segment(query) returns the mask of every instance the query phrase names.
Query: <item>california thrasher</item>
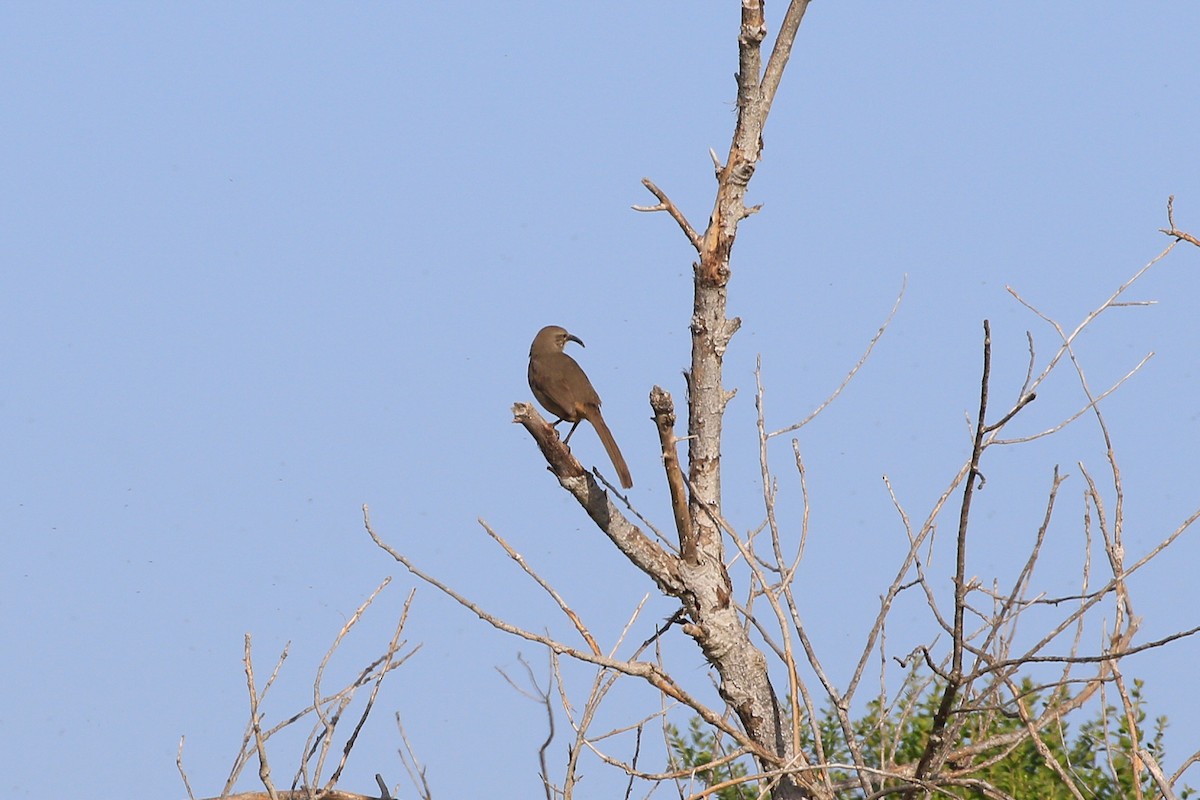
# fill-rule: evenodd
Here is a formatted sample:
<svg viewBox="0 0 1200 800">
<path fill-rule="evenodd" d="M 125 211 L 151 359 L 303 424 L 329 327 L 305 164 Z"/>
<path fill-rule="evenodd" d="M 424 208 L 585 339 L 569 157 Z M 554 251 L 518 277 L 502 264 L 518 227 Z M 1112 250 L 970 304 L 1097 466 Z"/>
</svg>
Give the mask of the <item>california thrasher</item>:
<svg viewBox="0 0 1200 800">
<path fill-rule="evenodd" d="M 550 325 L 539 331 L 531 345 L 528 372 L 528 382 L 535 397 L 548 412 L 558 417 L 554 424 L 565 420 L 574 423 L 564 440 L 565 445 L 582 419 L 587 419 L 596 430 L 616 470 L 623 489 L 632 488 L 633 482 L 625 461 L 600 411 L 601 400 L 585 373 L 575 360 L 564 352 L 565 343 L 572 341 L 585 346 L 580 339 L 559 326 Z"/>
</svg>

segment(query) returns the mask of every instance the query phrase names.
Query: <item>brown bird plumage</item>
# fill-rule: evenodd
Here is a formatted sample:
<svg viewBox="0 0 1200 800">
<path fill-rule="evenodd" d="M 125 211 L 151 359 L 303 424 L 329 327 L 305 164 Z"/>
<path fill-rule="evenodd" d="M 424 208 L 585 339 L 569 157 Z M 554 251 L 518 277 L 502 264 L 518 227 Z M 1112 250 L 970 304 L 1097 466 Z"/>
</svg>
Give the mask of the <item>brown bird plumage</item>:
<svg viewBox="0 0 1200 800">
<path fill-rule="evenodd" d="M 539 403 L 551 414 L 559 418 L 556 423 L 565 420 L 573 423 L 563 444 L 568 441 L 582 419 L 587 419 L 596 430 L 616 471 L 623 489 L 632 488 L 633 482 L 625 461 L 600 411 L 601 400 L 585 373 L 575 360 L 564 352 L 565 343 L 572 341 L 584 346 L 582 341 L 559 326 L 552 325 L 544 328 L 536 335 L 531 345 L 528 372 L 529 385 Z"/>
</svg>

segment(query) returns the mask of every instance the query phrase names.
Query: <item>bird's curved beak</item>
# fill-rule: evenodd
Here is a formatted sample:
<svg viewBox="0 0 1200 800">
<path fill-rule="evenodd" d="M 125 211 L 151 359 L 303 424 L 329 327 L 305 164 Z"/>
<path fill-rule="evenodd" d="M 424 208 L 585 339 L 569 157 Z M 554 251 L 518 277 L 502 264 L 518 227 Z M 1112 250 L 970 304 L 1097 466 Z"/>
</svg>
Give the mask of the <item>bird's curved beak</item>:
<svg viewBox="0 0 1200 800">
<path fill-rule="evenodd" d="M 567 337 L 566 337 L 568 341 L 573 341 L 579 344 L 583 347 L 587 347 L 586 346 L 583 341 L 576 336 L 568 333 Z"/>
</svg>

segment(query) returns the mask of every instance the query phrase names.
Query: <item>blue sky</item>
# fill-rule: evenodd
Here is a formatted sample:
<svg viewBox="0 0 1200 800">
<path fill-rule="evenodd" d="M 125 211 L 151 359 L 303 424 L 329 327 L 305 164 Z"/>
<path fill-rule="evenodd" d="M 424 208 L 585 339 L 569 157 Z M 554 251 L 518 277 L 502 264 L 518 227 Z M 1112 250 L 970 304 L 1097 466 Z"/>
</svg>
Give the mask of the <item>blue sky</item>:
<svg viewBox="0 0 1200 800">
<path fill-rule="evenodd" d="M 565 622 L 481 531 L 482 517 L 557 584 L 608 644 L 649 587 L 555 485 L 509 407 L 531 397 L 524 379 L 529 340 L 543 324 L 563 324 L 589 344 L 578 356 L 596 384 L 635 478 L 634 504 L 662 527 L 671 519 L 645 396 L 658 383 L 682 401 L 690 309 L 690 248 L 668 217 L 633 213 L 651 176 L 700 227 L 714 192 L 708 147 L 724 153 L 732 131 L 737 3 L 621 2 L 604 4 L 7 4 L 0 9 L 2 347 L 0 629 L 9 767 L 0 788 L 15 799 L 62 791 L 65 766 L 99 796 L 183 797 L 174 762 L 179 736 L 197 796 L 218 794 L 247 718 L 240 648 L 251 632 L 263 674 L 287 640 L 293 649 L 266 713 L 275 720 L 306 702 L 318 659 L 348 616 L 385 575 L 395 578 L 336 660 L 331 681 L 351 675 L 383 649 L 412 580 L 363 533 L 360 506 L 368 503 L 378 533 L 429 570 L 516 623 L 569 636 Z M 1200 234 L 1200 117 L 1195 104 L 1200 6 L 1169 3 L 812 4 L 773 112 L 749 200 L 764 210 L 743 224 L 734 255 L 729 311 L 744 321 L 727 357 L 726 384 L 739 390 L 727 417 L 726 514 L 744 531 L 761 519 L 753 412 L 753 362 L 761 354 L 771 428 L 802 419 L 840 382 L 907 283 L 899 314 L 863 372 L 831 409 L 800 435 L 815 506 L 801 589 L 813 634 L 836 675 L 849 668 L 905 540 L 880 476 L 888 475 L 910 515 L 921 517 L 968 453 L 963 414 L 976 408 L 982 318 L 993 322 L 995 397 L 1013 399 L 1025 372 L 1027 329 L 1045 363 L 1053 333 L 1005 292 L 1007 285 L 1071 327 L 1164 247 L 1165 199 L 1175 193 L 1179 226 Z M 399 710 L 438 795 L 468 796 L 485 774 L 502 795 L 539 793 L 534 754 L 544 735 L 541 712 L 496 674 L 545 657 L 420 586 L 406 636 L 424 647 L 386 686 L 341 787 L 370 793 L 374 772 L 401 783 L 393 716 Z M 1200 504 L 1193 475 L 1200 428 L 1197 314 L 1200 252 L 1182 246 L 1131 291 L 1158 304 L 1106 313 L 1079 348 L 1093 386 L 1106 387 L 1153 350 L 1148 366 L 1104 405 L 1126 482 L 1127 551 L 1144 553 Z M 979 505 L 971 574 L 1007 576 L 1039 521 L 1053 465 L 1073 474 L 1044 562 L 1046 586 L 1060 587 L 1079 572 L 1083 465 L 1102 475 L 1103 445 L 1087 419 L 1054 441 L 996 451 Z M 1127 661 L 1126 676 L 1146 678 L 1151 712 L 1170 715 L 1168 770 L 1197 748 L 1196 641 Z M 1187 537 L 1134 583 L 1142 642 L 1197 624 L 1194 537 Z M 1064 374 L 1015 422 L 1013 433 L 1038 431 L 1081 406 L 1079 387 Z M 899 654 L 932 637 L 917 613 L 894 620 L 888 646 Z M 780 515 L 794 527 L 798 507 L 787 441 L 772 453 L 785 493 Z M 649 695 L 636 686 L 613 698 L 612 724 L 634 717 Z M 704 688 L 703 659 L 677 642 L 675 667 Z M 585 430 L 571 443 L 583 461 L 607 468 L 599 443 Z M 653 596 L 633 639 L 675 608 Z M 273 750 L 277 777 L 290 774 L 298 744 Z"/>
</svg>

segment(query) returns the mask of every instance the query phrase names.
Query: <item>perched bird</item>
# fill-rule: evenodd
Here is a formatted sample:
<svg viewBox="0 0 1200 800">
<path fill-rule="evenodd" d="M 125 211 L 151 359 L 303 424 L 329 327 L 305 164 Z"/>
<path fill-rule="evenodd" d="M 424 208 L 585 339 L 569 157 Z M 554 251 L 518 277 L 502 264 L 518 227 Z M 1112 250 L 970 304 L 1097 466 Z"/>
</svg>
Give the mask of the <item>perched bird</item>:
<svg viewBox="0 0 1200 800">
<path fill-rule="evenodd" d="M 540 330 L 531 344 L 528 377 L 529 386 L 538 402 L 551 414 L 558 418 L 554 424 L 565 420 L 573 423 L 564 441 L 566 445 L 581 420 L 587 419 L 596 430 L 615 469 L 623 489 L 632 488 L 633 482 L 625 461 L 600 411 L 601 400 L 585 373 L 575 360 L 563 351 L 569 340 L 585 346 L 581 340 L 560 326 L 550 325 Z"/>
</svg>

